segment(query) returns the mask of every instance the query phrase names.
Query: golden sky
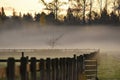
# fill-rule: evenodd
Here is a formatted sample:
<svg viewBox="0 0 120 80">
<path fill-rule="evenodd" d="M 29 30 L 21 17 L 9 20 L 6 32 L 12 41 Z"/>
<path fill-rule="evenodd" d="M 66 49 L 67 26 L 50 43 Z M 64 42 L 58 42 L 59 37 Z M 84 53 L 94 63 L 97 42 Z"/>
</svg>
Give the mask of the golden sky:
<svg viewBox="0 0 120 80">
<path fill-rule="evenodd" d="M 0 7 L 4 7 L 5 9 L 6 14 L 11 15 L 12 15 L 13 10 L 14 8 L 16 12 L 19 13 L 20 12 L 25 13 L 29 12 L 34 14 L 36 11 L 36 13 L 41 11 L 43 7 L 44 6 L 40 4 L 39 1 L 40 0 L 0 0 Z"/>
<path fill-rule="evenodd" d="M 28 12 L 33 14 L 34 16 L 35 12 L 37 12 L 35 13 L 41 12 L 43 7 L 45 7 L 38 1 L 40 0 L 0 0 L 0 7 L 4 7 L 5 9 L 5 13 L 8 15 L 12 15 L 13 9 L 15 9 L 16 13 L 20 13 L 18 12 L 24 13 L 28 13 Z M 96 9 L 96 11 L 99 10 L 99 6 L 98 2 L 97 4 L 98 0 L 92 0 L 94 1 L 93 8 L 94 9 Z M 113 5 L 113 0 L 108 0 L 109 5 L 108 8 L 112 9 L 111 5 Z M 103 0 L 103 6 L 104 4 L 106 0 Z M 64 8 L 68 7 L 69 6 L 64 6 Z M 51 0 L 45 0 L 49 2 Z M 67 1 L 69 0 L 65 0 L 63 1 Z M 62 1 L 64 0 L 60 0 Z"/>
</svg>

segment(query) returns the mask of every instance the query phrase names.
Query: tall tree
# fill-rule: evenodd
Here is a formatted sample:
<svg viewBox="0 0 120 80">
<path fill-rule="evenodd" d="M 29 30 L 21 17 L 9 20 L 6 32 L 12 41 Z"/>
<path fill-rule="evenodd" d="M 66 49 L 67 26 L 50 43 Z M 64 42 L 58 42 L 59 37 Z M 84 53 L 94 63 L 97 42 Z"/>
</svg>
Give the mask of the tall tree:
<svg viewBox="0 0 120 80">
<path fill-rule="evenodd" d="M 44 0 L 41 0 L 45 7 L 46 7 L 45 10 L 48 10 L 54 13 L 55 15 L 55 19 L 58 20 L 58 11 L 59 11 L 61 6 L 64 4 L 66 4 L 66 2 L 61 2 L 58 0 L 52 0 L 52 1 L 48 3 Z"/>
<path fill-rule="evenodd" d="M 120 0 L 118 0 L 117 2 L 118 6 L 117 9 L 118 11 L 119 21 L 120 23 Z"/>
<path fill-rule="evenodd" d="M 92 17 L 92 0 L 90 0 L 90 6 L 89 17 L 89 23 L 91 23 Z"/>
<path fill-rule="evenodd" d="M 34 21 L 33 20 L 33 18 L 31 14 L 29 13 L 23 15 L 23 20 L 30 22 Z"/>
<path fill-rule="evenodd" d="M 4 21 L 7 17 L 5 13 L 3 6 L 1 9 L 1 20 Z"/>
<path fill-rule="evenodd" d="M 81 2 L 79 1 L 81 0 L 72 1 L 74 0 L 69 0 L 69 8 L 67 9 L 70 9 L 75 16 L 79 17 L 80 13 L 81 10 L 82 12 L 82 6 L 83 6 Z"/>
<path fill-rule="evenodd" d="M 83 0 L 83 23 L 85 23 L 85 19 L 86 7 L 86 0 Z"/>
</svg>

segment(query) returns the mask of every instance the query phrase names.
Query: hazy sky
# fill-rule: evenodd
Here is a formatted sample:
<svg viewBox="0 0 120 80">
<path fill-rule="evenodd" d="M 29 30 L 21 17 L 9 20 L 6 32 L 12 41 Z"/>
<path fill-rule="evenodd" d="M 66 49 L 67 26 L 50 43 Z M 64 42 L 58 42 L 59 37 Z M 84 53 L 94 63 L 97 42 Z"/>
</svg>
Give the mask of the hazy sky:
<svg viewBox="0 0 120 80">
<path fill-rule="evenodd" d="M 12 15 L 12 12 L 14 8 L 16 11 L 17 12 L 27 13 L 28 12 L 32 13 L 39 12 L 42 10 L 43 7 L 44 6 L 39 3 L 39 0 L 0 0 L 0 7 L 3 7 L 1 6 L 5 7 L 5 10 L 6 14 Z"/>
</svg>

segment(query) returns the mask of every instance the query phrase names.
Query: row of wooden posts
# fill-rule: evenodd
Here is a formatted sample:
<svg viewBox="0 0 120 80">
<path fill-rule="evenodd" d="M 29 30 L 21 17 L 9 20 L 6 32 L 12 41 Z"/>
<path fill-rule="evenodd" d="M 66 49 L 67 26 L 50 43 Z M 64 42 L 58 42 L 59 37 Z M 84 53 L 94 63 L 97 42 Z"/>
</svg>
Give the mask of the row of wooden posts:
<svg viewBox="0 0 120 80">
<path fill-rule="evenodd" d="M 72 58 L 68 57 L 64 58 L 58 58 L 50 59 L 52 58 L 42 59 L 37 59 L 34 57 L 33 57 L 30 59 L 27 58 L 29 57 L 24 57 L 23 53 L 22 52 L 22 56 L 20 60 L 16 60 L 13 58 L 8 58 L 7 63 L 7 68 L 6 72 L 7 76 L 7 80 L 16 80 L 15 77 L 15 62 L 20 62 L 20 79 L 23 80 L 82 80 L 85 69 L 85 60 L 89 60 L 95 58 L 95 57 L 97 54 L 97 52 L 93 52 L 89 54 L 86 54 L 78 56 L 74 55 Z M 29 72 L 27 72 L 27 65 L 29 61 L 30 65 L 30 73 L 31 73 L 30 75 L 28 74 Z M 37 68 L 36 63 L 39 63 L 39 70 L 35 69 Z M 39 72 L 39 78 L 41 79 L 37 79 L 37 72 Z M 28 76 L 32 77 L 30 78 L 28 78 Z"/>
</svg>

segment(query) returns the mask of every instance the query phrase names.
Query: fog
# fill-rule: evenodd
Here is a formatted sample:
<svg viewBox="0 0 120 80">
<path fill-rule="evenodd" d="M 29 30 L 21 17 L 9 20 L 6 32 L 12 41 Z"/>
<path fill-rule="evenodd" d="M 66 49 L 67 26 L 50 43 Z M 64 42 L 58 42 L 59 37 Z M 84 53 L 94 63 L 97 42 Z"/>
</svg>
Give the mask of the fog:
<svg viewBox="0 0 120 80">
<path fill-rule="evenodd" d="M 1 28 L 0 33 L 0 49 L 40 49 L 57 48 L 65 48 L 70 49 L 68 48 L 74 49 L 72 48 L 85 49 L 100 49 L 103 51 L 120 51 L 120 27 L 110 26 L 84 26 L 80 27 L 76 26 L 69 26 L 71 27 L 65 26 L 39 26 L 33 25 L 21 26 L 17 25 L 13 27 L 15 28 L 9 28 L 7 25 L 6 28 Z"/>
</svg>

